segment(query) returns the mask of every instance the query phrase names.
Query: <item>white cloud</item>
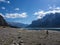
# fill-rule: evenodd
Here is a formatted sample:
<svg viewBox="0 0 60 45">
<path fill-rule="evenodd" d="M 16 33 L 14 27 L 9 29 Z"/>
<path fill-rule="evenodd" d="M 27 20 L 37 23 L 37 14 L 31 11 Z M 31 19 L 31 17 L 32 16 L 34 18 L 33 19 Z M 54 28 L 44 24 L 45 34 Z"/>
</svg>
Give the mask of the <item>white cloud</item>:
<svg viewBox="0 0 60 45">
<path fill-rule="evenodd" d="M 10 1 L 7 1 L 7 3 L 10 3 Z"/>
<path fill-rule="evenodd" d="M 54 7 L 49 7 L 51 10 L 46 11 L 42 10 L 34 13 L 34 15 L 37 15 L 37 18 L 41 18 L 39 19 L 43 18 L 46 14 L 54 13 L 52 14 L 59 13 L 60 13 L 60 7 L 56 7 L 52 8 Z"/>
<path fill-rule="evenodd" d="M 43 18 L 41 17 L 45 16 L 45 12 L 43 10 L 41 11 L 35 12 L 34 15 L 38 15 L 37 18 Z"/>
<path fill-rule="evenodd" d="M 21 10 L 19 8 L 15 8 L 16 11 Z"/>
<path fill-rule="evenodd" d="M 60 8 L 60 7 L 56 7 L 54 4 L 53 6 L 49 6 L 49 9 L 52 10 L 57 10 L 55 9 L 59 10 Z"/>
<path fill-rule="evenodd" d="M 5 10 L 5 7 L 0 7 L 4 10 Z"/>
<path fill-rule="evenodd" d="M 0 0 L 0 2 L 9 3 L 10 3 L 10 1 L 2 0 Z"/>
<path fill-rule="evenodd" d="M 8 13 L 4 16 L 7 18 L 26 18 L 27 17 L 27 13 L 23 12 L 25 13 L 18 14 L 20 13 L 9 13 L 11 14 Z"/>
<path fill-rule="evenodd" d="M 52 9 L 51 5 L 50 7 L 49 5 L 49 9 Z"/>
<path fill-rule="evenodd" d="M 0 0 L 0 2 L 5 2 L 5 0 Z"/>
</svg>

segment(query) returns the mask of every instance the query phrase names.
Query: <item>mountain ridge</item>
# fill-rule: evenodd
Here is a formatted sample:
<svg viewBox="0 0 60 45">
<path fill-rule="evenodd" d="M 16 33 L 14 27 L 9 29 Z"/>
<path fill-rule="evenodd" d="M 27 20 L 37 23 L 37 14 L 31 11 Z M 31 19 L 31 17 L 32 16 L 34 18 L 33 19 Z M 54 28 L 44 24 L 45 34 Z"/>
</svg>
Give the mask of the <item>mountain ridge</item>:
<svg viewBox="0 0 60 45">
<path fill-rule="evenodd" d="M 29 24 L 26 24 L 15 22 L 8 22 L 9 25 L 19 28 L 24 28 Z"/>
<path fill-rule="evenodd" d="M 40 28 L 46 28 L 47 27 L 48 28 L 53 27 L 51 28 L 56 27 L 60 27 L 60 13 L 56 13 L 54 14 L 53 13 L 45 15 L 42 19 L 40 19 L 33 21 L 32 22 L 28 27 L 33 27 L 31 28 L 36 27 L 40 27 L 38 28 L 42 27 Z"/>
</svg>

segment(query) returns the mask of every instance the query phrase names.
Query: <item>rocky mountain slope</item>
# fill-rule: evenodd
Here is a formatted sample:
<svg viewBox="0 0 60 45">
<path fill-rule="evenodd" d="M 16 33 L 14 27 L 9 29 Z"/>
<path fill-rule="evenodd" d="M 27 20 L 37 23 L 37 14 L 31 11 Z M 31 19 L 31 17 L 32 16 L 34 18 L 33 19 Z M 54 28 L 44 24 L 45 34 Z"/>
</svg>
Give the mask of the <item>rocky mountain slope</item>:
<svg viewBox="0 0 60 45">
<path fill-rule="evenodd" d="M 8 26 L 8 25 L 4 18 L 0 15 L 0 26 Z"/>
<path fill-rule="evenodd" d="M 46 15 L 46 16 L 41 19 L 39 19 L 31 22 L 33 23 L 28 26 L 29 27 L 40 27 L 38 28 L 42 27 L 46 27 L 45 28 L 49 27 L 49 28 L 53 27 L 57 27 L 55 28 L 60 27 L 60 13 L 51 14 L 53 13 L 49 14 Z"/>
</svg>

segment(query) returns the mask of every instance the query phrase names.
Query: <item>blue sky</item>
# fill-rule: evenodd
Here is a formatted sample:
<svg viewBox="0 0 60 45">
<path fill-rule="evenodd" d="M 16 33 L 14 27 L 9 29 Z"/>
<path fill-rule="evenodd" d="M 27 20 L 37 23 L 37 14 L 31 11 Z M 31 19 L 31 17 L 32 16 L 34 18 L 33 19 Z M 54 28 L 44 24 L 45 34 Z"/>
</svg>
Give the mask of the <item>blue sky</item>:
<svg viewBox="0 0 60 45">
<path fill-rule="evenodd" d="M 57 9 L 58 8 L 60 12 L 60 0 L 0 0 L 0 14 L 3 15 L 6 20 L 6 21 L 11 22 L 18 22 L 22 23 L 29 24 L 34 20 L 39 19 L 37 17 L 41 18 L 42 17 L 44 17 L 40 15 L 43 15 L 47 12 L 43 12 L 45 11 L 48 11 L 50 9 L 54 9 L 52 8 Z M 44 13 L 44 14 L 40 14 L 43 13 Z M 56 10 L 55 12 L 57 12 Z M 38 13 L 38 14 L 37 15 L 37 13 Z M 40 16 L 41 17 L 39 17 L 39 16 Z"/>
</svg>

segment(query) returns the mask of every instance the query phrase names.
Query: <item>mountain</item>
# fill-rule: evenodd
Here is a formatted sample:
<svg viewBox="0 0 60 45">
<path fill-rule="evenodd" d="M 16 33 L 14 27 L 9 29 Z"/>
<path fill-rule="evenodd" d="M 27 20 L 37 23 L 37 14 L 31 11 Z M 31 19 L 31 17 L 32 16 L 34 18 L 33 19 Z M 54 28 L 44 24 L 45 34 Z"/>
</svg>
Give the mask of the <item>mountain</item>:
<svg viewBox="0 0 60 45">
<path fill-rule="evenodd" d="M 26 27 L 28 24 L 26 24 L 15 22 L 8 22 L 8 23 L 11 27 L 22 28 Z"/>
<path fill-rule="evenodd" d="M 52 14 L 48 14 L 41 19 L 39 19 L 31 22 L 33 23 L 28 26 L 29 27 L 38 27 L 41 28 L 39 27 L 46 28 L 50 28 L 55 27 L 53 28 L 58 27 L 60 27 L 60 13 L 54 13 L 56 14 L 50 13 Z"/>
<path fill-rule="evenodd" d="M 19 23 L 13 22 L 5 22 L 7 21 L 3 18 L 4 17 L 0 15 L 0 26 L 8 26 L 14 28 L 26 27 L 28 25 L 26 24 Z"/>
<path fill-rule="evenodd" d="M 8 24 L 2 16 L 0 14 L 0 26 L 8 26 Z"/>
</svg>

